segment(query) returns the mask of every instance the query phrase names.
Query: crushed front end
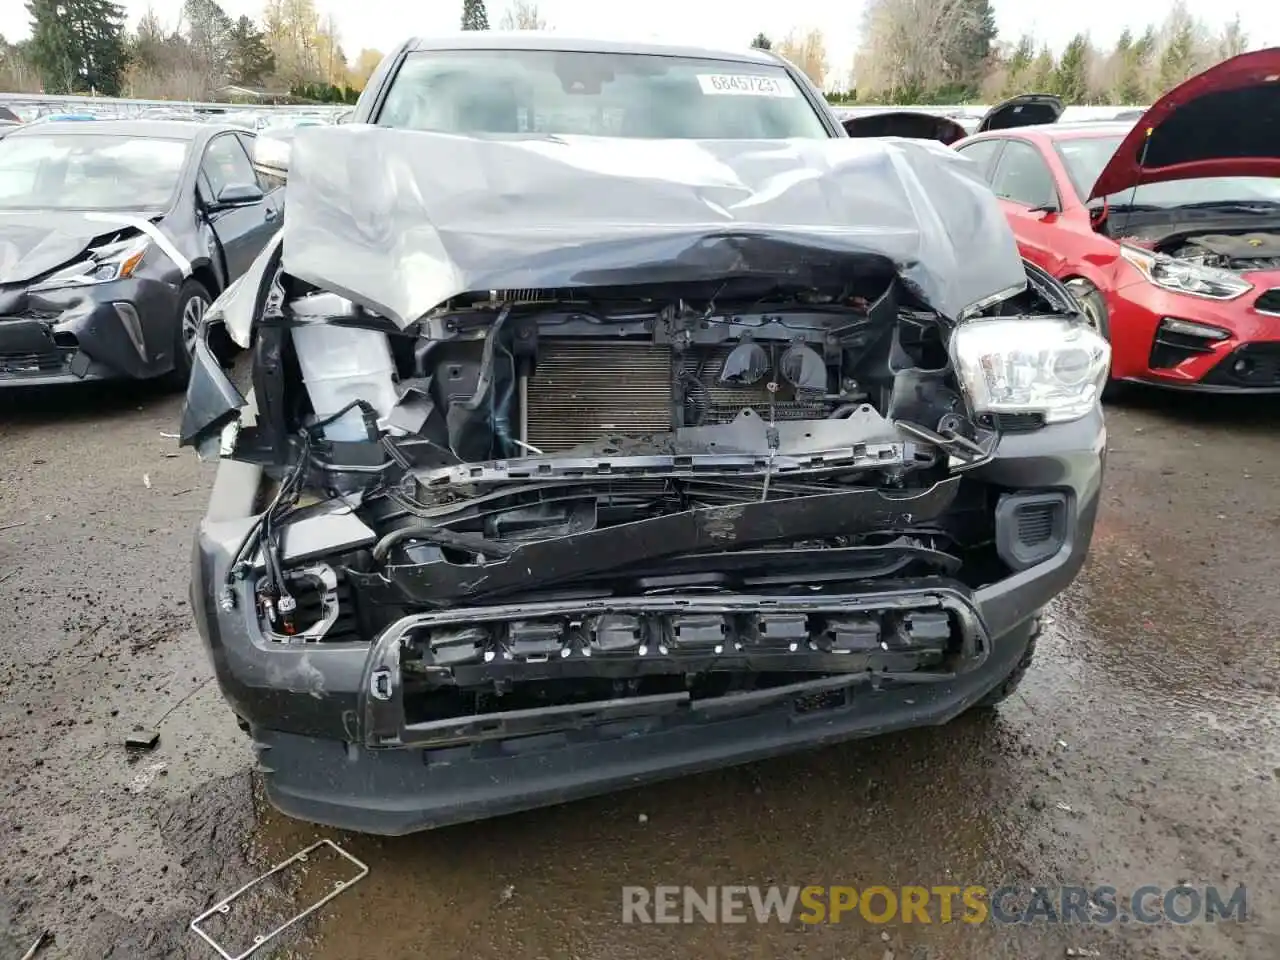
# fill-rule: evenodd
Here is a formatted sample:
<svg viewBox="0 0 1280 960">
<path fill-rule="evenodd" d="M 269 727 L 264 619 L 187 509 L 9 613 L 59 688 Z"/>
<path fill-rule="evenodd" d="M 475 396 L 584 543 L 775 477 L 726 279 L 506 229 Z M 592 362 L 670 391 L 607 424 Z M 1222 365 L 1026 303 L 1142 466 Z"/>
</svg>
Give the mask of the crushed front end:
<svg viewBox="0 0 1280 960">
<path fill-rule="evenodd" d="M 305 255 L 290 263 L 287 234 L 210 313 L 242 340 L 252 315 L 252 401 L 247 405 L 199 347 L 183 438 L 225 457 L 196 545 L 193 602 L 224 694 L 255 740 L 272 802 L 299 817 L 370 832 L 398 833 L 507 812 L 839 739 L 946 721 L 989 695 L 1029 656 L 1040 608 L 1068 584 L 1084 560 L 1096 510 L 1105 436 L 1097 400 L 1107 355 L 1059 284 L 1014 260 L 1024 282 L 955 321 L 930 304 L 892 257 L 803 242 L 775 230 L 702 237 L 692 248 L 737 267 L 658 279 L 640 244 L 589 287 L 476 288 L 450 296 L 408 323 L 391 297 L 320 279 Z"/>
</svg>

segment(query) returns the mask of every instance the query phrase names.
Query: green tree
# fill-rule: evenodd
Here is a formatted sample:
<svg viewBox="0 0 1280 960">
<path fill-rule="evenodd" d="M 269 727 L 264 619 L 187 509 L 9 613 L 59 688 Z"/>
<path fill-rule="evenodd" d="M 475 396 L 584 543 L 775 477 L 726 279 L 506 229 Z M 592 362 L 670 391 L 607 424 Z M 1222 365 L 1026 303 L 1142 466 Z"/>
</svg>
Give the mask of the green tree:
<svg viewBox="0 0 1280 960">
<path fill-rule="evenodd" d="M 235 24 L 215 0 L 185 0 L 183 7 L 183 18 L 187 26 L 187 39 L 197 67 L 205 77 L 206 84 L 211 90 L 229 81 L 232 38 Z"/>
<path fill-rule="evenodd" d="M 1024 34 L 1007 60 L 1005 79 L 1001 92 L 1002 98 L 1008 98 L 1025 92 L 1033 62 L 1036 54 L 1034 37 Z"/>
<path fill-rule="evenodd" d="M 959 0 L 955 28 L 951 33 L 943 53 L 951 83 L 970 93 L 975 93 L 988 67 L 993 45 L 997 35 L 995 16 L 990 0 Z"/>
<path fill-rule="evenodd" d="M 1163 94 L 1190 77 L 1195 71 L 1195 36 L 1193 23 L 1187 18 L 1176 24 L 1170 34 L 1169 39 L 1161 58 L 1158 79 L 1160 88 L 1159 93 Z"/>
<path fill-rule="evenodd" d="M 489 25 L 484 0 L 464 0 L 461 24 L 461 29 L 472 31 L 489 29 Z"/>
<path fill-rule="evenodd" d="M 1088 99 L 1088 72 L 1090 49 L 1088 38 L 1083 34 L 1076 34 L 1065 48 L 1054 73 L 1053 86 L 1055 91 L 1067 105 L 1085 103 Z"/>
<path fill-rule="evenodd" d="M 27 0 L 27 9 L 31 18 L 31 60 L 40 73 L 46 93 L 68 93 L 78 91 L 94 91 L 106 95 L 118 94 L 121 74 L 125 62 L 124 9 L 112 0 Z"/>
<path fill-rule="evenodd" d="M 1114 68 L 1114 86 L 1110 92 L 1113 100 L 1118 103 L 1128 105 L 1139 105 L 1145 98 L 1145 90 L 1142 77 L 1143 61 L 1137 44 L 1134 40 L 1131 31 L 1126 28 L 1118 38 L 1116 47 L 1112 55 Z"/>
<path fill-rule="evenodd" d="M 1149 63 L 1157 47 L 1157 34 L 1154 26 L 1149 25 L 1141 37 L 1136 40 L 1133 45 L 1133 51 L 1141 66 Z"/>
<path fill-rule="evenodd" d="M 248 86 L 261 86 L 274 70 L 274 57 L 263 34 L 250 17 L 243 15 L 236 21 L 230 35 L 229 77 L 233 84 Z"/>
<path fill-rule="evenodd" d="M 772 47 L 772 43 L 768 36 L 762 32 L 759 32 L 749 45 L 753 48 L 757 49 L 770 50 Z"/>
<path fill-rule="evenodd" d="M 1246 51 L 1248 44 L 1248 38 L 1241 24 L 1238 12 L 1233 19 L 1224 28 L 1218 42 L 1218 58 L 1222 60 L 1229 59 Z"/>
<path fill-rule="evenodd" d="M 1053 91 L 1055 86 L 1055 61 L 1052 53 L 1047 46 L 1042 46 L 1040 51 L 1032 62 L 1029 74 L 1029 92 L 1043 93 Z"/>
</svg>

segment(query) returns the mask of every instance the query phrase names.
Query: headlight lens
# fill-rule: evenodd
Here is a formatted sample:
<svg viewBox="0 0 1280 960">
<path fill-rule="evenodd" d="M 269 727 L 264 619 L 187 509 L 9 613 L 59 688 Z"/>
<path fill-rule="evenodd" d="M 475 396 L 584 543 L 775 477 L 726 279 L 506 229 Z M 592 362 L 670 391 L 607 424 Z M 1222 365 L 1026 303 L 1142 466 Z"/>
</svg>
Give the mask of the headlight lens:
<svg viewBox="0 0 1280 960">
<path fill-rule="evenodd" d="M 103 283 L 130 277 L 143 259 L 151 241 L 145 236 L 140 236 L 90 249 L 86 259 L 65 267 L 28 288 L 32 292 Z"/>
<path fill-rule="evenodd" d="M 1099 399 L 1109 371 L 1110 345 L 1089 327 L 1076 320 L 1053 318 L 999 318 L 964 322 L 957 327 L 951 339 L 951 353 L 960 380 L 975 413 L 1041 413 L 1046 423 L 1075 420 L 1085 415 Z"/>
<path fill-rule="evenodd" d="M 1239 276 L 1229 271 L 1180 261 L 1158 254 L 1121 244 L 1121 254 L 1129 262 L 1151 283 L 1169 291 L 1219 300 L 1228 300 L 1236 298 L 1251 290 L 1253 285 Z"/>
</svg>

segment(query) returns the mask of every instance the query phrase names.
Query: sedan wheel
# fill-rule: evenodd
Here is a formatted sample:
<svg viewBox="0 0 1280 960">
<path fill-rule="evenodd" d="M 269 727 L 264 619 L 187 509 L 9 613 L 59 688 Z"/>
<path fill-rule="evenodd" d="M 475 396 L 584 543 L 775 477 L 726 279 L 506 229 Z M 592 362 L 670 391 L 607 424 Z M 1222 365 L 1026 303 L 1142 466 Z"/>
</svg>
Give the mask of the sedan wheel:
<svg viewBox="0 0 1280 960">
<path fill-rule="evenodd" d="M 212 301 L 209 291 L 197 280 L 189 279 L 181 287 L 177 304 L 178 320 L 173 337 L 173 369 L 163 377 L 167 385 L 174 390 L 185 389 L 190 374 L 194 352 L 206 312 Z"/>
<path fill-rule="evenodd" d="M 1109 316 L 1105 299 L 1102 294 L 1092 283 L 1082 278 L 1075 278 L 1064 284 L 1079 303 L 1084 317 L 1089 326 L 1109 343 L 1111 342 Z M 1111 373 L 1114 357 L 1108 366 L 1108 384 L 1104 396 L 1115 397 L 1120 386 L 1118 382 L 1111 379 Z"/>
<path fill-rule="evenodd" d="M 183 348 L 189 358 L 194 352 L 196 339 L 199 335 L 204 316 L 209 304 L 203 296 L 196 294 L 188 299 L 183 306 L 181 318 L 181 333 Z"/>
</svg>

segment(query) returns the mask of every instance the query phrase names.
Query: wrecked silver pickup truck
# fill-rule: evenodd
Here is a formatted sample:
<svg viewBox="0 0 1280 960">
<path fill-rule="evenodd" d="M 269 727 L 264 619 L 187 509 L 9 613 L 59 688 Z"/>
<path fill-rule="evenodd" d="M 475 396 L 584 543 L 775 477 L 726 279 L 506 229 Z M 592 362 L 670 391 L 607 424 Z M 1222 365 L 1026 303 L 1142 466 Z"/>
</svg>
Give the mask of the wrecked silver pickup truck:
<svg viewBox="0 0 1280 960">
<path fill-rule="evenodd" d="M 291 161 L 288 216 L 280 237 L 207 315 L 250 353 L 252 390 L 243 395 L 201 343 L 182 425 L 182 441 L 222 460 L 194 553 L 193 606 L 223 693 L 256 744 L 270 801 L 291 815 L 356 830 L 395 834 L 501 813 L 851 737 L 944 721 L 1007 696 L 1032 660 L 1041 608 L 1072 581 L 1089 547 L 1101 481 L 1106 431 L 1098 401 L 1109 354 L 1059 283 L 1021 260 L 997 203 L 968 160 L 929 143 L 873 140 L 689 141 L 561 137 L 483 138 L 353 125 L 300 132 Z"/>
</svg>

